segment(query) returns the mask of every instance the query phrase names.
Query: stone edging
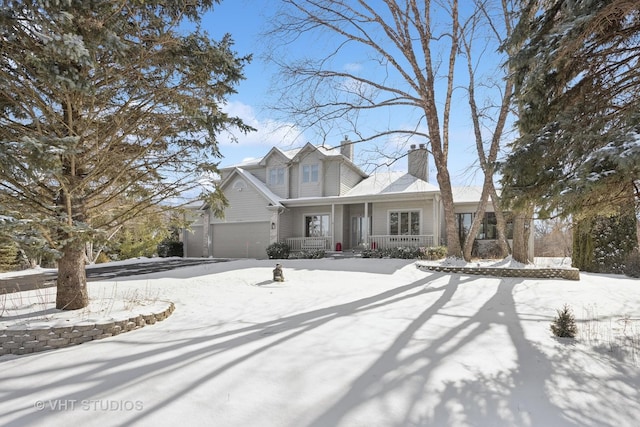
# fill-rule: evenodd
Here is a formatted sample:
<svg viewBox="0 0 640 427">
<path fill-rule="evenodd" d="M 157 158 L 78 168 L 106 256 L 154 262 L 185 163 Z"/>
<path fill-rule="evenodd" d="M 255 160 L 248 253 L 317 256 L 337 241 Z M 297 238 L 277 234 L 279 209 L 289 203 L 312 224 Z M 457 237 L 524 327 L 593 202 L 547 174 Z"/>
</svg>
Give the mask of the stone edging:
<svg viewBox="0 0 640 427">
<path fill-rule="evenodd" d="M 109 319 L 82 321 L 72 325 L 60 323 L 59 325 L 45 326 L 41 324 L 27 325 L 18 325 L 0 328 L 0 356 L 9 354 L 20 355 L 66 347 L 113 336 L 150 325 L 163 320 L 170 316 L 175 308 L 173 302 L 168 302 L 168 306 L 165 310 L 155 313 L 149 312 L 121 320 Z"/>
<path fill-rule="evenodd" d="M 501 277 L 543 278 L 558 278 L 570 280 L 580 280 L 579 274 L 579 270 L 574 268 L 540 268 L 520 269 L 508 268 L 486 267 L 466 267 L 444 266 L 436 266 L 416 264 L 417 268 L 424 270 L 439 272 L 476 275 L 483 275 Z"/>
</svg>

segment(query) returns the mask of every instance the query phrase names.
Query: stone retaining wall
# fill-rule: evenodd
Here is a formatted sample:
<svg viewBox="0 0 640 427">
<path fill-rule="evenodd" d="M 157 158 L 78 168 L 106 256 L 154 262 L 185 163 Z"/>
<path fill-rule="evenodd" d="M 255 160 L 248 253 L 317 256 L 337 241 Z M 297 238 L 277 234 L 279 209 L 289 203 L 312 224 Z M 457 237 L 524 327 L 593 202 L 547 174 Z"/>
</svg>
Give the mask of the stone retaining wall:
<svg viewBox="0 0 640 427">
<path fill-rule="evenodd" d="M 570 280 L 580 280 L 579 274 L 579 270 L 574 268 L 569 269 L 565 268 L 537 268 L 523 269 L 507 268 L 485 267 L 466 267 L 444 266 L 436 266 L 417 264 L 417 267 L 424 270 L 440 272 L 451 273 L 474 275 L 482 275 L 500 277 L 542 278 L 560 278 Z"/>
<path fill-rule="evenodd" d="M 174 304 L 170 302 L 165 310 L 155 313 L 147 313 L 120 320 L 110 319 L 91 321 L 83 321 L 73 324 L 61 323 L 57 325 L 49 326 L 45 324 L 21 325 L 10 326 L 5 328 L 0 328 L 0 356 L 7 354 L 13 354 L 20 355 L 60 348 L 113 336 L 150 325 L 163 320 L 172 314 L 175 308 Z"/>
</svg>

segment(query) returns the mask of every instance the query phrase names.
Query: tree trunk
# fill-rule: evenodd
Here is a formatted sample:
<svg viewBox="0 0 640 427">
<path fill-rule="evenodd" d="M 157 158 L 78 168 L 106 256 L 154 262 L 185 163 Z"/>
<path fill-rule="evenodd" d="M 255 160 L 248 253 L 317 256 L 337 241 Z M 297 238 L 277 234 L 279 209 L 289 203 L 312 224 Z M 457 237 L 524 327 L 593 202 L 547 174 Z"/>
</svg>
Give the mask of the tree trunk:
<svg viewBox="0 0 640 427">
<path fill-rule="evenodd" d="M 513 252 L 512 256 L 515 261 L 527 264 L 533 262 L 529 255 L 529 239 L 531 227 L 531 214 L 532 209 L 527 208 L 525 211 L 519 211 L 514 213 L 513 230 Z"/>
<path fill-rule="evenodd" d="M 437 180 L 439 184 L 441 193 L 441 198 L 443 205 L 445 224 L 445 232 L 447 243 L 447 256 L 461 258 L 462 256 L 462 250 L 458 231 L 456 225 L 456 216 L 450 179 L 446 167 L 437 168 Z M 442 159 L 436 159 L 436 164 L 438 160 L 442 161 Z M 433 158 L 436 158 L 435 153 Z"/>
<path fill-rule="evenodd" d="M 497 225 L 498 243 L 501 253 L 501 257 L 503 258 L 507 256 L 511 253 L 511 249 L 508 242 L 506 234 L 506 222 L 505 217 L 502 211 L 502 207 L 496 192 L 495 187 L 493 187 L 489 190 L 493 193 L 491 194 Z"/>
<path fill-rule="evenodd" d="M 83 247 L 78 245 L 70 244 L 63 249 L 63 256 L 59 259 L 58 264 L 57 292 L 56 299 L 56 309 L 71 310 L 80 309 L 85 307 L 89 304 L 85 266 L 85 253 Z"/>
</svg>

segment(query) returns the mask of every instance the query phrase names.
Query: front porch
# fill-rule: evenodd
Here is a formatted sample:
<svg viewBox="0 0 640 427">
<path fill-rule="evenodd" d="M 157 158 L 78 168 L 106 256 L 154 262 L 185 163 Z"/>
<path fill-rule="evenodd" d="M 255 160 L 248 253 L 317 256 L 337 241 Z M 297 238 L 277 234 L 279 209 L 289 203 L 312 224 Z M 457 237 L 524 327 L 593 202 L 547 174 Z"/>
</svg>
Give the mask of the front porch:
<svg viewBox="0 0 640 427">
<path fill-rule="evenodd" d="M 439 205 L 432 200 L 408 200 L 353 203 L 302 206 L 289 208 L 277 217 L 278 241 L 286 243 L 292 252 L 323 250 L 324 251 L 361 251 L 367 249 L 383 249 L 432 247 L 439 243 Z"/>
<path fill-rule="evenodd" d="M 371 235 L 366 237 L 364 242 L 350 249 L 385 249 L 401 247 L 434 247 L 434 235 Z M 327 237 L 299 237 L 285 238 L 284 241 L 289 247 L 291 252 L 296 252 L 314 250 L 319 250 L 330 251 L 337 250 L 338 243 L 341 249 L 347 249 L 342 242 L 334 242 L 333 237 L 329 236 Z"/>
</svg>

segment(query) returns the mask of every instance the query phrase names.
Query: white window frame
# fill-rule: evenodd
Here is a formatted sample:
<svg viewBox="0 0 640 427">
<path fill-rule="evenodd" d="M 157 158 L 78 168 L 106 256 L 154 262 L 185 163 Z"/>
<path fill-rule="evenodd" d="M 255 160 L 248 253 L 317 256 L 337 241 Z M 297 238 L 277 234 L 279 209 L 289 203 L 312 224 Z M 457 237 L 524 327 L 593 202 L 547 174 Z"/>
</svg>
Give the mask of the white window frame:
<svg viewBox="0 0 640 427">
<path fill-rule="evenodd" d="M 422 235 L 423 225 L 423 214 L 422 209 L 390 209 L 387 214 L 387 227 L 388 235 L 394 236 L 411 235 Z M 404 213 L 409 214 L 408 219 L 408 233 L 404 235 L 401 231 L 401 220 L 399 216 L 398 221 L 398 229 L 396 234 L 393 234 L 391 228 L 391 215 L 395 213 L 400 215 Z M 416 234 L 412 233 L 411 222 L 411 217 L 415 212 L 418 216 L 418 229 Z"/>
<path fill-rule="evenodd" d="M 309 213 L 303 215 L 303 231 L 304 237 L 331 237 L 332 233 L 331 226 L 331 213 Z M 314 217 L 323 217 L 325 216 L 327 217 L 326 228 L 326 233 L 322 233 L 322 228 L 319 236 L 310 236 L 309 234 L 308 223 L 307 218 Z M 324 221 L 320 220 L 321 227 Z"/>
<path fill-rule="evenodd" d="M 270 186 L 283 186 L 285 183 L 285 176 L 286 172 L 284 167 L 272 167 L 268 169 L 268 181 Z"/>
<path fill-rule="evenodd" d="M 315 183 L 319 182 L 320 178 L 320 170 L 319 163 L 310 163 L 302 165 L 302 183 L 305 184 Z M 315 177 L 313 176 L 315 171 Z"/>
</svg>

